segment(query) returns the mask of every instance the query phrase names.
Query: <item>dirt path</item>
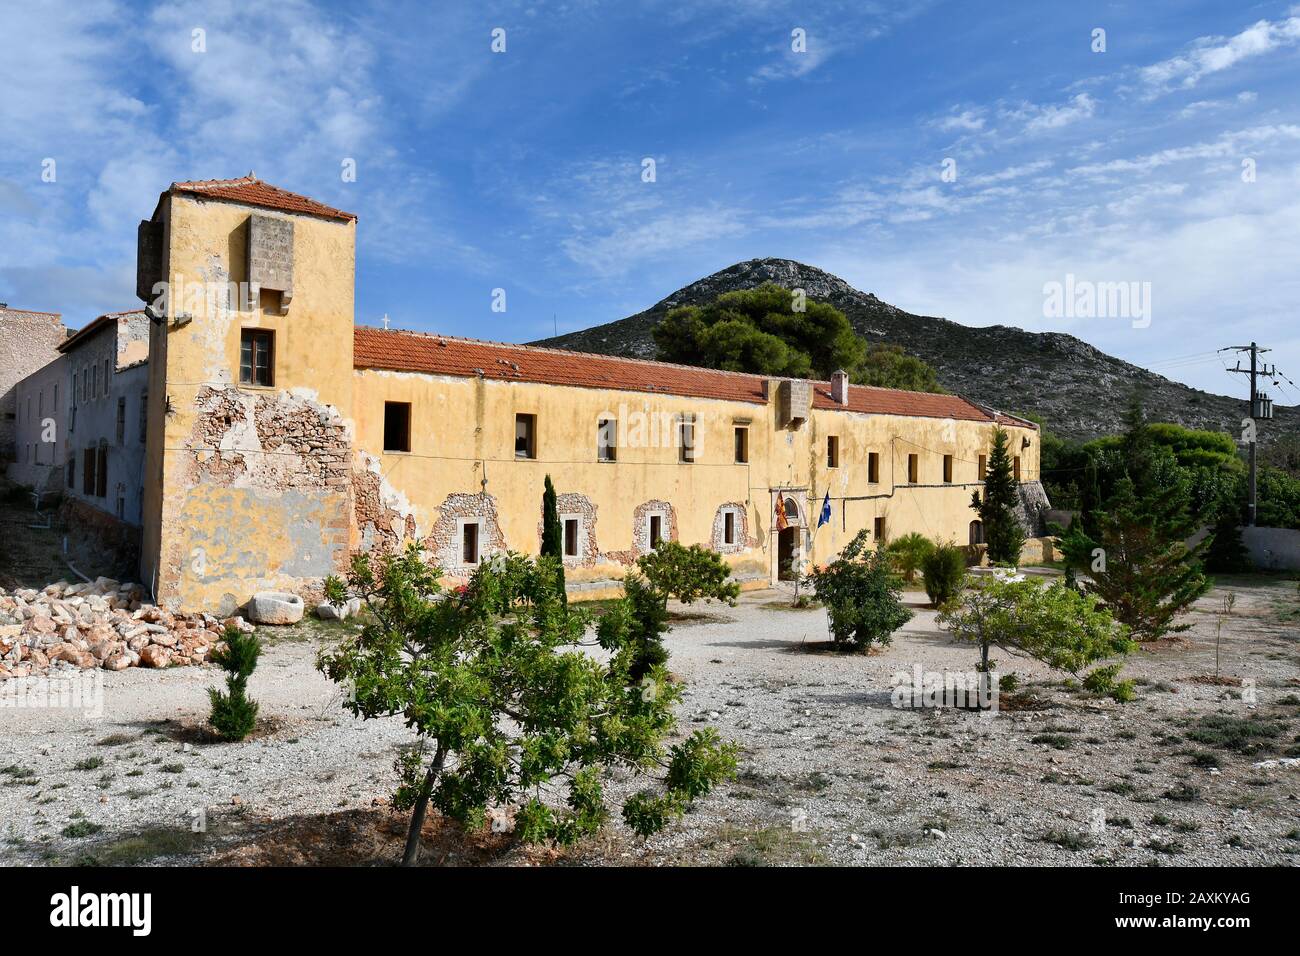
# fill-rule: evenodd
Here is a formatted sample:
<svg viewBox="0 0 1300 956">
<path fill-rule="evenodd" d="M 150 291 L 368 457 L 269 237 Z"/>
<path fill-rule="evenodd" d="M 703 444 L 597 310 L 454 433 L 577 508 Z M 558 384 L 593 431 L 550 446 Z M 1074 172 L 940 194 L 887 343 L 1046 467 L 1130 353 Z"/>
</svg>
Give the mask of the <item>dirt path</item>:
<svg viewBox="0 0 1300 956">
<path fill-rule="evenodd" d="M 1002 709 L 995 717 L 954 710 L 910 712 L 891 706 L 890 682 L 897 672 L 970 669 L 976 654 L 938 630 L 921 594 L 908 594 L 917 613 L 883 653 L 867 657 L 808 652 L 808 643 L 826 639 L 824 612 L 790 610 L 773 591 L 748 594 L 737 607 L 708 610 L 670 633 L 671 668 L 687 683 L 682 729 L 709 724 L 744 746 L 740 776 L 666 832 L 642 845 L 614 820 L 606 835 L 564 855 L 522 848 L 490 834 L 466 835 L 430 824 L 430 862 L 749 863 L 1127 865 L 1292 864 L 1300 847 L 1300 770 L 1255 768 L 1264 756 L 1300 753 L 1300 642 L 1294 583 L 1262 578 L 1231 581 L 1198 603 L 1188 643 L 1138 652 L 1126 669 L 1140 680 L 1139 700 L 1124 706 L 1067 689 L 1035 661 L 1003 660 L 1046 705 L 1040 710 Z M 395 753 L 410 737 L 398 721 L 358 721 L 340 712 L 341 694 L 312 667 L 317 647 L 340 633 L 318 624 L 275 633 L 250 686 L 267 722 L 256 737 L 238 745 L 212 743 L 203 728 L 207 691 L 220 677 L 212 666 L 103 673 L 103 714 L 95 718 L 61 709 L 0 709 L 0 862 L 387 862 L 395 858 L 402 829 L 384 811 Z M 1197 681 L 1214 667 L 1215 610 L 1228 589 L 1239 597 L 1221 637 L 1220 671 L 1234 680 L 1219 685 Z M 617 798 L 640 786 L 616 779 L 609 790 Z M 1235 741 L 1243 728 L 1272 735 Z"/>
</svg>

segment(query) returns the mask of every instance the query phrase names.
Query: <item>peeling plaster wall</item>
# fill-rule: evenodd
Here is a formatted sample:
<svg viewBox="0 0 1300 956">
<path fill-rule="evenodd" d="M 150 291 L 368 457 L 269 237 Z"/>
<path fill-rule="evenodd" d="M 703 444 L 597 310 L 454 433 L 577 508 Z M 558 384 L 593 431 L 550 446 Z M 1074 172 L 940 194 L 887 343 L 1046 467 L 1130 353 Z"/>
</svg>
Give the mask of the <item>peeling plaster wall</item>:
<svg viewBox="0 0 1300 956">
<path fill-rule="evenodd" d="M 152 329 L 150 401 L 158 403 L 159 421 L 149 438 L 147 510 L 158 509 L 145 528 L 142 567 L 159 600 L 170 607 L 208 610 L 246 602 L 256 589 L 277 589 L 318 596 L 323 576 L 345 569 L 353 535 L 352 344 L 355 224 L 276 213 L 221 201 L 166 195 L 155 217 L 163 225 L 164 271 L 170 284 L 167 322 Z M 280 293 L 266 290 L 250 309 L 241 299 L 237 284 L 248 281 L 248 221 L 253 214 L 293 220 L 294 297 L 286 315 L 280 315 Z M 240 332 L 250 327 L 274 334 L 272 387 L 239 384 Z"/>
<path fill-rule="evenodd" d="M 420 537 L 443 518 L 449 501 L 458 515 L 464 502 L 487 494 L 505 548 L 535 554 L 540 548 L 540 511 L 544 476 L 552 475 L 562 513 L 586 514 L 583 560 L 567 560 L 569 585 L 586 597 L 619 578 L 647 547 L 644 517 L 656 507 L 671 516 L 663 533 L 686 544 L 700 543 L 720 551 L 740 581 L 765 585 L 775 574 L 774 490 L 780 488 L 799 502 L 805 525 L 815 525 L 827 489 L 832 497 L 832 521 L 819 529 L 805 529 L 806 554 L 817 564 L 830 559 L 862 528 L 884 515 L 889 537 L 916 531 L 937 538 L 966 542 L 972 490 L 977 486 L 977 455 L 988 451 L 993 426 L 983 423 L 812 409 L 809 420 L 796 430 L 777 426 L 777 406 L 513 382 L 358 369 L 354 376 L 356 443 L 382 478 L 387 502 L 401 501 L 400 508 L 358 504 L 357 548 L 372 547 L 393 537 L 394 519 L 406 537 Z M 628 427 L 637 413 L 648 416 L 696 415 L 698 436 L 697 463 L 682 464 L 671 441 L 627 445 L 628 436 L 665 437 L 672 429 Z M 412 407 L 410 452 L 382 453 L 384 401 L 409 402 Z M 1009 427 L 1026 482 L 1038 476 L 1037 432 Z M 515 414 L 537 416 L 537 461 L 514 457 Z M 597 461 L 597 421 L 604 416 L 618 419 L 621 438 L 616 462 Z M 728 548 L 721 545 L 721 508 L 739 508 L 741 543 Z M 750 463 L 734 463 L 733 428 L 748 420 Z M 840 438 L 840 466 L 827 468 L 826 439 L 831 434 Z M 917 487 L 906 485 L 908 452 L 920 455 Z M 880 454 L 880 481 L 867 481 L 867 454 Z M 445 562 L 457 557 L 446 538 L 435 536 L 434 548 Z M 953 484 L 942 482 L 942 455 L 954 455 Z M 439 534 L 454 533 L 455 526 L 444 521 Z M 363 496 L 377 503 L 373 490 Z"/>
</svg>

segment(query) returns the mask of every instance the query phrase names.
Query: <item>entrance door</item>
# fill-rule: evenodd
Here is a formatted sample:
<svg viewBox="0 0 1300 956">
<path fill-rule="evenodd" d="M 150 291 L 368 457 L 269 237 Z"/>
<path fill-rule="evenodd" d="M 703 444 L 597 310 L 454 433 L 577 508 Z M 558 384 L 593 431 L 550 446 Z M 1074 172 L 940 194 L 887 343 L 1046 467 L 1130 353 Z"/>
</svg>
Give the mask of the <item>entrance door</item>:
<svg viewBox="0 0 1300 956">
<path fill-rule="evenodd" d="M 778 580 L 794 580 L 794 566 L 798 527 L 788 527 L 779 531 L 778 536 Z"/>
</svg>

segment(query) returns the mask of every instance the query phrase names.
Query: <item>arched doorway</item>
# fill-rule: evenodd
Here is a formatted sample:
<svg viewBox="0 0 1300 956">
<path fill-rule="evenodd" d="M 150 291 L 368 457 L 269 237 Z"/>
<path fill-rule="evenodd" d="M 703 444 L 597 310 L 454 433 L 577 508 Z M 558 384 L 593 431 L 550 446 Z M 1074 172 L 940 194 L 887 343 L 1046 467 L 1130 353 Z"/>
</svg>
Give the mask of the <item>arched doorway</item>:
<svg viewBox="0 0 1300 956">
<path fill-rule="evenodd" d="M 788 526 L 778 531 L 778 545 L 777 552 L 779 580 L 794 580 L 801 559 L 800 544 L 802 531 L 800 513 L 797 503 L 792 497 L 784 497 L 784 507 Z"/>
<path fill-rule="evenodd" d="M 969 544 L 973 546 L 984 543 L 984 529 L 981 520 L 972 520 L 969 525 Z"/>
</svg>

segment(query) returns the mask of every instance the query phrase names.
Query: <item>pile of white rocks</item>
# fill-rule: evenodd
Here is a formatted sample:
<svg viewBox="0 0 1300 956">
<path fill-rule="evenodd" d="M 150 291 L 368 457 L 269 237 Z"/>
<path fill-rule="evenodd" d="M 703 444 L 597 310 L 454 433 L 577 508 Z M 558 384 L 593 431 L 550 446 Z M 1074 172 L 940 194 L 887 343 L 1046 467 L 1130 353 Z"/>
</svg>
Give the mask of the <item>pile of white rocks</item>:
<svg viewBox="0 0 1300 956">
<path fill-rule="evenodd" d="M 248 632 L 253 628 L 239 616 L 223 620 L 207 614 L 175 614 L 163 608 L 143 602 L 143 587 L 102 577 L 90 583 L 57 582 L 40 590 L 24 589 L 0 593 L 0 680 L 44 674 L 52 670 L 101 668 L 114 671 L 136 666 L 160 668 L 175 665 L 202 664 L 221 639 L 224 629 L 230 623 Z"/>
</svg>

